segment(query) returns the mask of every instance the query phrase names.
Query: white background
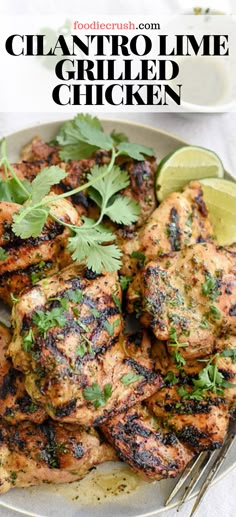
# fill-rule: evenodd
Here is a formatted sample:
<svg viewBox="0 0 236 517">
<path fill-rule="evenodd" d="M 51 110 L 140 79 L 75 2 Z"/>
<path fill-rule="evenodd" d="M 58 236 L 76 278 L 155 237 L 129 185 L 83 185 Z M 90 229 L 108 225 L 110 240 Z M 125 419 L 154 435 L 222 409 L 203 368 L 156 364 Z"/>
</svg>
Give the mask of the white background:
<svg viewBox="0 0 236 517">
<path fill-rule="evenodd" d="M 135 115 L 118 113 L 116 118 L 123 118 L 151 125 L 175 134 L 193 144 L 208 147 L 216 151 L 221 157 L 226 168 L 236 176 L 236 113 L 213 114 L 209 115 L 199 114 L 182 114 L 166 113 L 158 114 L 150 113 Z M 103 14 L 142 14 L 147 15 L 159 12 L 179 12 L 194 6 L 214 7 L 229 12 L 236 12 L 236 0 L 195 0 L 153 0 L 136 0 L 132 1 L 122 0 L 99 0 L 99 12 Z M 34 12 L 36 17 L 38 13 L 52 13 L 58 11 L 65 12 L 65 6 L 73 13 L 93 14 L 98 12 L 97 0 L 80 1 L 76 0 L 49 0 L 1 0 L 0 13 L 12 14 L 26 12 L 30 13 Z M 210 489 L 198 512 L 197 517 L 236 517 L 236 469 L 229 473 L 226 477 Z M 66 118 L 67 114 L 63 113 L 61 117 L 55 114 L 45 113 L 33 113 L 29 114 L 17 113 L 0 113 L 0 136 L 4 135 L 27 126 L 50 120 Z M 172 510 L 158 515 L 162 517 L 172 517 L 176 516 L 185 517 L 189 516 L 192 503 L 187 503 L 178 515 Z M 16 517 L 17 513 L 0 508 L 0 517 Z M 103 116 L 110 119 L 115 117 L 108 113 Z"/>
</svg>

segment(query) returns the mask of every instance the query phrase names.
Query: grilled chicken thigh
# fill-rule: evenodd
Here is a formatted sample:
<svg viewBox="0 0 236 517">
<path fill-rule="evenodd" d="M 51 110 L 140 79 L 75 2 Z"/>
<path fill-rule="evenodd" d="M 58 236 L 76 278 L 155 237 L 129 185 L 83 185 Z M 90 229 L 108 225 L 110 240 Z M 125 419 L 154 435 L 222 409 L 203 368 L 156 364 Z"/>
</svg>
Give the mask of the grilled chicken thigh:
<svg viewBox="0 0 236 517">
<path fill-rule="evenodd" d="M 165 383 L 157 392 L 146 401 L 148 407 L 161 421 L 163 426 L 175 432 L 179 439 L 196 450 L 209 449 L 213 449 L 221 446 L 227 431 L 230 415 L 230 410 L 234 409 L 236 400 L 236 363 L 233 362 L 231 357 L 223 357 L 219 356 L 217 359 L 217 367 L 220 374 L 224 377 L 225 381 L 232 383 L 231 387 L 222 389 L 222 393 L 216 393 L 210 390 L 203 392 L 197 391 L 193 381 L 198 379 L 198 375 L 204 368 L 206 363 L 193 360 L 182 366 L 181 370 L 176 367 L 174 360 L 170 358 L 168 366 L 165 365 L 166 370 Z M 217 341 L 217 350 L 219 351 L 236 349 L 236 336 L 228 336 Z M 216 359 L 213 355 L 211 364 L 215 364 Z M 156 363 L 156 368 L 158 368 L 159 358 Z M 210 361 L 211 356 L 205 359 Z M 163 367 L 159 369 L 163 373 Z"/>
<path fill-rule="evenodd" d="M 47 415 L 45 411 L 32 401 L 25 389 L 24 376 L 21 372 L 13 368 L 11 361 L 6 356 L 8 346 L 11 340 L 11 331 L 6 327 L 0 324 L 0 418 L 3 418 L 11 424 L 17 423 L 23 420 L 29 420 L 36 423 L 41 423 L 46 419 Z"/>
<path fill-rule="evenodd" d="M 222 248 L 210 243 L 200 243 L 193 246 L 187 247 L 183 250 L 161 258 L 157 261 L 148 263 L 130 286 L 128 291 L 129 307 L 130 312 L 136 308 L 141 314 L 141 322 L 146 326 L 151 327 L 157 339 L 168 340 L 170 355 L 181 345 L 181 353 L 185 359 L 192 359 L 210 354 L 216 345 L 218 338 L 228 333 L 236 335 L 236 314 L 235 310 L 236 288 L 236 247 Z"/>
<path fill-rule="evenodd" d="M 168 355 L 163 342 L 154 344 L 153 350 L 156 360 L 156 370 L 165 375 L 163 385 L 148 399 L 130 409 L 121 415 L 113 417 L 102 425 L 102 430 L 110 442 L 115 448 L 120 458 L 128 463 L 132 469 L 139 473 L 148 480 L 160 479 L 164 477 L 174 477 L 182 470 L 196 452 L 206 449 L 214 449 L 221 446 L 226 434 L 230 416 L 230 410 L 235 408 L 236 396 L 236 364 L 229 353 L 227 357 L 217 356 L 217 362 L 218 372 L 223 376 L 225 380 L 233 383 L 231 387 L 224 389 L 222 395 L 209 391 L 204 392 L 203 397 L 192 398 L 194 386 L 193 382 L 204 367 L 205 363 L 194 361 L 189 362 L 180 369 L 176 367 L 175 362 Z M 228 336 L 218 341 L 217 350 L 219 354 L 224 351 L 236 350 L 236 337 Z M 216 360 L 216 356 L 212 357 L 213 365 Z M 185 395 L 189 391 L 189 398 Z"/>
<path fill-rule="evenodd" d="M 121 294 L 117 273 L 108 273 L 97 276 L 82 266 L 72 266 L 44 281 L 40 281 L 37 285 L 23 293 L 19 302 L 14 306 L 12 318 L 14 333 L 9 349 L 15 368 L 24 372 L 26 377 L 26 389 L 34 401 L 41 404 L 52 418 L 62 421 L 75 422 L 85 425 L 97 425 L 113 414 L 119 412 L 154 393 L 161 381 L 160 376 L 154 373 L 152 361 L 150 357 L 150 341 L 146 333 L 139 339 L 138 348 L 143 347 L 143 354 L 138 353 L 138 358 L 127 356 L 124 351 L 127 339 L 122 335 L 123 323 L 120 310 Z"/>
<path fill-rule="evenodd" d="M 212 227 L 208 216 L 208 212 L 203 197 L 203 192 L 199 182 L 193 181 L 186 186 L 182 193 L 171 193 L 166 198 L 152 214 L 147 221 L 139 233 L 140 249 L 144 254 L 147 261 L 171 252 L 179 251 L 185 247 L 200 242 L 209 240 L 212 235 Z"/>
<path fill-rule="evenodd" d="M 23 422 L 15 426 L 8 425 L 5 421 L 0 421 L 0 494 L 5 492 L 14 487 L 24 487 L 47 483 L 57 484 L 71 482 L 81 479 L 88 473 L 90 469 L 99 464 L 117 459 L 114 451 L 100 436 L 93 428 L 86 429 L 73 425 L 60 425 L 49 420 L 40 426 L 29 422 Z"/>
<path fill-rule="evenodd" d="M 127 462 L 132 469 L 142 475 L 147 481 L 151 481 L 169 477 L 174 477 L 181 472 L 194 455 L 192 451 L 180 442 L 172 431 L 164 430 L 157 418 L 148 409 L 144 403 L 136 405 L 125 413 L 116 416 L 106 422 L 102 427 L 103 432 L 115 449 L 122 460 Z"/>
<path fill-rule="evenodd" d="M 211 239 L 213 231 L 208 215 L 208 211 L 204 202 L 202 189 L 199 182 L 195 181 L 188 184 L 185 188 L 182 193 L 170 193 L 163 202 L 152 212 L 139 230 L 135 229 L 130 230 L 122 229 L 117 232 L 118 242 L 123 254 L 121 274 L 128 276 L 132 276 L 136 274 L 140 266 L 140 257 L 146 261 L 155 260 L 164 255 L 174 251 L 179 251 L 185 247 L 199 242 L 208 241 Z M 131 255 L 139 252 L 136 258 Z"/>
<path fill-rule="evenodd" d="M 49 216 L 40 236 L 36 238 L 21 239 L 13 233 L 11 227 L 13 215 L 19 210 L 20 205 L 14 203 L 0 202 L 0 245 L 7 254 L 6 258 L 0 261 L 0 297 L 8 304 L 12 304 L 11 294 L 17 296 L 26 287 L 35 283 L 40 279 L 49 276 L 56 272 L 62 267 L 71 262 L 70 254 L 65 250 L 70 232 L 67 228 L 52 220 Z M 51 204 L 51 212 L 58 218 L 66 223 L 75 224 L 80 224 L 79 216 L 77 212 L 69 201 L 61 199 Z"/>
</svg>

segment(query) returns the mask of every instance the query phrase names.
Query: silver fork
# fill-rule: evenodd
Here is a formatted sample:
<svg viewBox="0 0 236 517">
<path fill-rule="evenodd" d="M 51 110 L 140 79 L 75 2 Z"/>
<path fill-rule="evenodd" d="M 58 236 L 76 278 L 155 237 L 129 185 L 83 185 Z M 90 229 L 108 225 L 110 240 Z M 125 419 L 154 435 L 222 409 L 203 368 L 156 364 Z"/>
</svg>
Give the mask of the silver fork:
<svg viewBox="0 0 236 517">
<path fill-rule="evenodd" d="M 185 489 L 177 508 L 177 512 L 192 492 L 199 480 L 203 480 L 198 494 L 190 515 L 189 517 L 193 516 L 197 510 L 206 493 L 206 492 L 219 469 L 223 463 L 228 452 L 234 440 L 236 433 L 236 419 L 235 418 L 231 418 L 227 434 L 221 449 L 213 452 L 209 451 L 205 451 L 201 453 L 188 464 L 182 473 L 180 478 L 166 501 L 164 506 L 166 506 L 172 501 L 179 491 L 185 487 Z M 211 467 L 207 475 L 204 478 L 203 476 L 210 464 L 211 462 Z"/>
</svg>

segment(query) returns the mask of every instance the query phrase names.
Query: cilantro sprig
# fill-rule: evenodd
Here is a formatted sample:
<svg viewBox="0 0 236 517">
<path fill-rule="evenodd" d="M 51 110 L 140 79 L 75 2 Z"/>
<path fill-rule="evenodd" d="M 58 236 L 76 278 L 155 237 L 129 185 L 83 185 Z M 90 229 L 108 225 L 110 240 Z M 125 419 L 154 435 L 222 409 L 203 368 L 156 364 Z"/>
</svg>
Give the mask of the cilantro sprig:
<svg viewBox="0 0 236 517">
<path fill-rule="evenodd" d="M 139 205 L 127 196 L 117 194 L 129 185 L 130 180 L 127 172 L 121 170 L 114 164 L 119 155 L 126 155 L 136 160 L 144 160 L 146 155 L 150 156 L 154 154 L 152 149 L 138 144 L 129 143 L 126 136 L 120 133 L 105 134 L 99 120 L 88 115 L 79 114 L 73 121 L 67 122 L 63 125 L 54 142 L 60 146 L 59 154 L 61 159 L 66 160 L 88 158 L 98 149 L 102 148 L 109 153 L 110 161 L 107 165 L 100 167 L 96 165 L 91 169 L 86 183 L 72 190 L 56 195 L 50 196 L 50 190 L 52 186 L 60 183 L 68 174 L 58 166 L 47 167 L 40 172 L 31 184 L 20 180 L 16 175 L 6 156 L 6 144 L 4 139 L 1 146 L 2 156 L 0 164 L 4 169 L 6 178 L 5 182 L 0 183 L 0 200 L 9 200 L 24 205 L 13 217 L 12 231 L 18 236 L 24 239 L 39 236 L 49 216 L 60 224 L 68 228 L 71 232 L 68 247 L 73 259 L 80 262 L 85 260 L 87 266 L 97 273 L 101 273 L 102 269 L 112 272 L 118 270 L 121 265 L 121 252 L 114 242 L 115 236 L 100 224 L 105 216 L 109 217 L 114 223 L 129 225 L 137 221 L 140 211 Z M 88 188 L 89 197 L 100 207 L 100 214 L 97 221 L 84 217 L 81 226 L 72 225 L 64 222 L 51 212 L 50 205 L 59 199 L 74 195 Z"/>
<path fill-rule="evenodd" d="M 177 389 L 178 393 L 183 400 L 203 400 L 206 396 L 208 392 L 212 392 L 220 396 L 224 396 L 224 389 L 231 388 L 235 388 L 236 384 L 226 381 L 218 366 L 218 362 L 220 357 L 230 357 L 234 363 L 236 359 L 236 349 L 227 349 L 220 353 L 217 353 L 207 361 L 205 366 L 198 374 L 197 378 L 192 380 L 193 385 L 193 389 L 190 391 L 185 387 L 182 386 Z"/>
<path fill-rule="evenodd" d="M 171 326 L 169 334 L 169 346 L 173 347 L 173 358 L 177 367 L 179 369 L 186 364 L 186 362 L 184 358 L 179 349 L 183 348 L 188 346 L 188 343 L 179 343 L 177 333 L 175 328 Z"/>
<path fill-rule="evenodd" d="M 103 390 L 101 389 L 97 383 L 93 383 L 92 386 L 88 386 L 84 389 L 83 394 L 85 400 L 91 401 L 96 409 L 102 406 L 106 405 L 107 400 L 111 397 L 112 393 L 112 386 L 111 384 L 107 384 L 105 385 Z"/>
</svg>

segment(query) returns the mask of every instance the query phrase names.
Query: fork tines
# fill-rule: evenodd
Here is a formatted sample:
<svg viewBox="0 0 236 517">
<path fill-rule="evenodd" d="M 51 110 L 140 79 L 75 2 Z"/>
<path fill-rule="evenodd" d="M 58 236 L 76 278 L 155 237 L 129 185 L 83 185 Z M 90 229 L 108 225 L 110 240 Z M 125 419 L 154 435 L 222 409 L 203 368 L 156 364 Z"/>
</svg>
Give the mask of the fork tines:
<svg viewBox="0 0 236 517">
<path fill-rule="evenodd" d="M 211 467 L 208 473 L 204 478 L 190 516 L 192 517 L 196 511 L 205 494 L 216 474 L 223 463 L 228 452 L 234 440 L 236 431 L 236 420 L 232 418 L 229 427 L 228 432 L 222 447 L 219 451 L 206 451 L 202 452 L 189 463 L 184 470 L 180 478 L 165 503 L 165 507 L 171 502 L 181 489 L 185 488 L 184 492 L 178 505 L 178 510 L 191 494 L 196 485 L 202 478 L 204 473 L 206 472 L 211 462 Z M 212 463 L 213 458 L 214 462 Z"/>
</svg>

